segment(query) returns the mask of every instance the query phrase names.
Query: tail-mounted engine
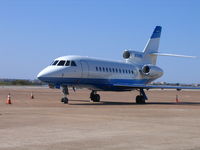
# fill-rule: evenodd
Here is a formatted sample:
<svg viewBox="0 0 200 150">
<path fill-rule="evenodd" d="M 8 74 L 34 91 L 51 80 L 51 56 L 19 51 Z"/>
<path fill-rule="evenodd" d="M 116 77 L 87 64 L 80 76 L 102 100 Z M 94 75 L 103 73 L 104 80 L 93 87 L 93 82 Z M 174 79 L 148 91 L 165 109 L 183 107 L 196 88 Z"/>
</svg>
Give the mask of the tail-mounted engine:
<svg viewBox="0 0 200 150">
<path fill-rule="evenodd" d="M 144 57 L 144 53 L 143 52 L 139 52 L 135 51 L 125 50 L 123 54 L 123 58 L 127 61 L 137 63 L 142 63 Z"/>
<path fill-rule="evenodd" d="M 153 78 L 157 78 L 162 76 L 163 74 L 163 70 L 160 68 L 156 66 L 150 64 L 148 65 L 144 65 L 141 70 L 142 71 L 140 71 L 143 76 L 145 76 Z"/>
<path fill-rule="evenodd" d="M 140 70 L 141 75 L 148 78 L 158 78 L 162 76 L 163 75 L 163 71 L 162 69 L 158 67 L 153 64 L 150 64 L 151 60 L 151 58 L 150 54 L 146 54 L 143 52 L 139 52 L 135 51 L 125 50 L 123 54 L 123 58 L 127 61 L 135 64 L 138 64 L 138 66 L 142 66 Z"/>
</svg>

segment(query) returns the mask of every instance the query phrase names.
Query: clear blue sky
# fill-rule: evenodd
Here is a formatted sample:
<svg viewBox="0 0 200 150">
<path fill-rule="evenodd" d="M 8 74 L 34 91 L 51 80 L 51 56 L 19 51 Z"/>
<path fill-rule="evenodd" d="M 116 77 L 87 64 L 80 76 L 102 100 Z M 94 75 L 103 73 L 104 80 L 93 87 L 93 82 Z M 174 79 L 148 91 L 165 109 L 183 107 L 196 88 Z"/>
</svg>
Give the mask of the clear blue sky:
<svg viewBox="0 0 200 150">
<path fill-rule="evenodd" d="M 78 55 L 84 55 L 94 57 L 118 60 L 122 60 L 122 53 L 124 49 L 129 48 L 140 51 L 143 49 L 155 26 L 160 24 L 163 28 L 160 46 L 160 52 L 194 55 L 198 56 L 199 58 L 195 59 L 176 58 L 168 57 L 159 57 L 158 64 L 165 72 L 164 76 L 157 81 L 189 83 L 200 83 L 200 6 L 200 1 L 196 0 L 166 0 L 168 1 L 155 0 L 65 0 L 0 0 L 0 78 L 12 78 L 35 79 L 38 72 L 49 64 L 55 58 L 60 56 L 73 54 Z"/>
</svg>

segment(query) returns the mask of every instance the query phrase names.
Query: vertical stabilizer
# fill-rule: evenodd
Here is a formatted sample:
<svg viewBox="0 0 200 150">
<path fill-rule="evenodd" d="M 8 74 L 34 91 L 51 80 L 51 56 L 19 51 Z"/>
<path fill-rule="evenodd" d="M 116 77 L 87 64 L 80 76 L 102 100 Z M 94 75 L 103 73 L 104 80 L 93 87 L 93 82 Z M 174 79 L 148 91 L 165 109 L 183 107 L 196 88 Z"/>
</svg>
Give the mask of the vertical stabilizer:
<svg viewBox="0 0 200 150">
<path fill-rule="evenodd" d="M 156 27 L 153 32 L 145 47 L 143 51 L 144 55 L 144 62 L 155 65 L 156 64 L 157 56 L 155 55 L 149 55 L 152 53 L 157 53 L 159 48 L 160 39 L 162 27 L 160 26 L 156 26 Z"/>
</svg>

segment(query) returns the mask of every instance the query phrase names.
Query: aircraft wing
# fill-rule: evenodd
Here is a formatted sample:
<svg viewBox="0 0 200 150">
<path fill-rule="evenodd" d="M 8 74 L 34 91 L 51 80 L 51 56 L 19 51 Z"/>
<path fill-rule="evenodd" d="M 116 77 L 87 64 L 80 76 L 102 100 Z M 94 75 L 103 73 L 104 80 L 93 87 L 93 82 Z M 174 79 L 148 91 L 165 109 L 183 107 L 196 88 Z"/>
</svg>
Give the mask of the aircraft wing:
<svg viewBox="0 0 200 150">
<path fill-rule="evenodd" d="M 200 90 L 200 88 L 198 85 L 197 87 L 193 86 L 176 86 L 160 85 L 153 85 L 145 84 L 147 85 L 143 84 L 132 84 L 134 85 L 127 84 L 121 85 L 123 84 L 116 84 L 113 86 L 118 87 L 131 88 L 136 89 L 140 88 L 147 89 L 174 89 L 178 90 L 185 89 L 195 89 Z"/>
</svg>

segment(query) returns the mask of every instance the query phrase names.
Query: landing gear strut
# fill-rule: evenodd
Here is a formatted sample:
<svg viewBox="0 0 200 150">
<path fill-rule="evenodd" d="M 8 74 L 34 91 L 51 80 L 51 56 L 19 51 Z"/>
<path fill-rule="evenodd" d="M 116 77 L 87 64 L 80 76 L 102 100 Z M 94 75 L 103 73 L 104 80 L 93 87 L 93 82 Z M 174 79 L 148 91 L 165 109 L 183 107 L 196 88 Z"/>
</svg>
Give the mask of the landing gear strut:
<svg viewBox="0 0 200 150">
<path fill-rule="evenodd" d="M 98 92 L 96 91 L 92 91 L 90 95 L 90 97 L 91 101 L 96 102 L 100 102 L 100 95 L 96 93 Z"/>
<path fill-rule="evenodd" d="M 147 101 L 148 99 L 143 89 L 141 87 L 140 91 L 140 95 L 137 95 L 136 98 L 136 103 L 139 104 L 145 104 L 146 103 L 146 99 Z"/>
<path fill-rule="evenodd" d="M 67 94 L 68 95 L 69 95 L 68 88 L 67 86 L 63 86 L 62 93 L 63 91 L 64 96 L 65 97 L 61 98 L 61 102 L 63 102 L 65 104 L 69 103 L 68 102 Z"/>
</svg>

